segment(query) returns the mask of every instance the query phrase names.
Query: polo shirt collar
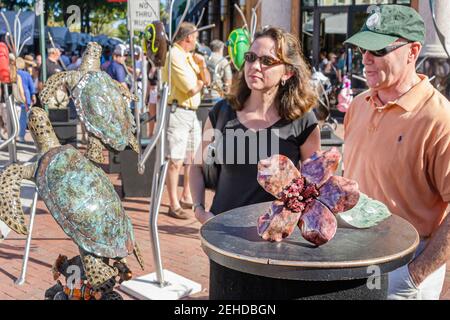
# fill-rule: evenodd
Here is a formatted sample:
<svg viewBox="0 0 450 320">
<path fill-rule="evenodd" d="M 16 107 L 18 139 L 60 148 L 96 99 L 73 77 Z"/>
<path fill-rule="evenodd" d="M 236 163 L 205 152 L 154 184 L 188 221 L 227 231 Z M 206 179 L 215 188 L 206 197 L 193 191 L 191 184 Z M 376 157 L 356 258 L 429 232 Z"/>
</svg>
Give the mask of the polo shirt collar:
<svg viewBox="0 0 450 320">
<path fill-rule="evenodd" d="M 175 47 L 182 52 L 187 55 L 187 52 L 177 43 L 175 43 L 174 46 Z"/>
<path fill-rule="evenodd" d="M 424 104 L 424 101 L 428 99 L 433 92 L 433 88 L 429 81 L 428 77 L 422 74 L 418 74 L 421 81 L 411 88 L 410 90 L 395 101 L 389 102 L 384 106 L 380 99 L 379 100 L 378 91 L 372 89 L 369 91 L 369 95 L 365 97 L 366 101 L 370 103 L 374 108 L 387 107 L 391 106 L 396 105 L 404 109 L 405 111 L 410 112 L 420 106 Z"/>
</svg>

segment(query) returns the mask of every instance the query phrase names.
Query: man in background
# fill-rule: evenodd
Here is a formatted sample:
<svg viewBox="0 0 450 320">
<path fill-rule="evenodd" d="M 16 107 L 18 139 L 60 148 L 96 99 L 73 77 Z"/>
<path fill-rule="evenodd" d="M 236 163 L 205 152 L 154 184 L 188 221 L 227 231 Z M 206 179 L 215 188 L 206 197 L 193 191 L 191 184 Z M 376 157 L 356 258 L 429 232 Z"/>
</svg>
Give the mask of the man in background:
<svg viewBox="0 0 450 320">
<path fill-rule="evenodd" d="M 183 209 L 192 208 L 192 198 L 189 183 L 189 173 L 194 153 L 201 141 L 201 127 L 197 117 L 196 112 L 201 102 L 201 93 L 204 87 L 210 85 L 210 76 L 203 55 L 193 53 L 198 36 L 197 28 L 191 23 L 184 22 L 180 25 L 174 46 L 171 50 L 172 57 L 171 70 L 171 93 L 168 100 L 171 110 L 167 132 L 167 156 L 169 160 L 169 165 L 167 181 L 167 187 L 170 201 L 169 216 L 179 219 L 189 219 L 188 215 Z M 180 201 L 177 192 L 179 173 L 185 161 L 183 191 Z M 168 81 L 168 58 L 162 73 L 164 81 Z"/>
<path fill-rule="evenodd" d="M 127 73 L 125 62 L 128 54 L 126 46 L 122 44 L 117 44 L 113 52 L 113 60 L 109 66 L 106 71 L 113 79 L 117 81 L 123 86 L 129 90 L 126 79 L 128 74 Z"/>
<path fill-rule="evenodd" d="M 232 81 L 232 72 L 230 62 L 224 57 L 223 53 L 225 45 L 222 41 L 218 40 L 213 40 L 210 45 L 212 51 L 210 56 L 207 61 L 208 72 L 210 72 L 212 80 L 210 92 L 210 97 L 214 103 L 222 99 L 223 95 L 229 93 Z"/>
<path fill-rule="evenodd" d="M 53 75 L 62 71 L 63 71 L 63 69 L 60 63 L 59 59 L 61 56 L 61 46 L 60 48 L 57 44 L 53 49 L 53 47 L 48 49 L 48 56 L 46 62 L 46 71 L 47 79 L 49 78 Z M 42 65 L 41 63 L 40 78 L 39 87 L 39 91 L 41 91 L 43 87 L 43 78 Z"/>
<path fill-rule="evenodd" d="M 21 110 L 19 120 L 20 125 L 18 138 L 19 142 L 25 142 L 25 138 L 27 123 L 27 113 L 29 109 L 36 103 L 36 95 L 35 88 L 31 74 L 25 70 L 26 68 L 26 64 L 23 58 L 20 57 L 16 59 L 17 71 L 21 78 L 22 82 L 22 86 L 25 98 L 25 103 L 20 105 Z"/>
</svg>

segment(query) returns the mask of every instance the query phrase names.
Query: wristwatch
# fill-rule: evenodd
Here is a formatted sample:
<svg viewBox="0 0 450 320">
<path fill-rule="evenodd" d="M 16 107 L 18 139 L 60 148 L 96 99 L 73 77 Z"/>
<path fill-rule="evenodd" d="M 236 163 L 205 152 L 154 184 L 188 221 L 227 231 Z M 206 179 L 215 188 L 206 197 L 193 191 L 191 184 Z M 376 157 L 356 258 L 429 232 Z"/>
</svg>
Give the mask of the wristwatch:
<svg viewBox="0 0 450 320">
<path fill-rule="evenodd" d="M 198 207 L 202 207 L 204 210 L 205 208 L 204 204 L 200 203 L 194 203 L 192 207 L 193 212 L 195 213 L 195 211 Z"/>
</svg>

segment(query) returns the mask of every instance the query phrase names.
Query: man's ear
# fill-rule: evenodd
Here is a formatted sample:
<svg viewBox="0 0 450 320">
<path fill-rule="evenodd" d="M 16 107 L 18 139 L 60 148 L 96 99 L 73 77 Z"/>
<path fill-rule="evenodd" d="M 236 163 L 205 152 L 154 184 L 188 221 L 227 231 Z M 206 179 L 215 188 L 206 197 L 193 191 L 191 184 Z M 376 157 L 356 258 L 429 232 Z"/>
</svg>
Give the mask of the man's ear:
<svg viewBox="0 0 450 320">
<path fill-rule="evenodd" d="M 422 46 L 420 43 L 421 42 L 413 42 L 411 45 L 408 55 L 408 62 L 413 63 L 415 63 L 417 60 L 419 56 Z"/>
</svg>

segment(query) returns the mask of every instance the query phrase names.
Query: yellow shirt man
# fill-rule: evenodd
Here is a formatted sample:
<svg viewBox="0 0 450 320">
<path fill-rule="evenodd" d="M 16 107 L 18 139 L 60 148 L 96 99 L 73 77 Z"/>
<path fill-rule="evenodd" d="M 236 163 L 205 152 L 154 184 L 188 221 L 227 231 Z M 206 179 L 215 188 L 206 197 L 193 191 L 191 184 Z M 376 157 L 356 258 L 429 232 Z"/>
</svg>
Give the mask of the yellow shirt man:
<svg viewBox="0 0 450 320">
<path fill-rule="evenodd" d="M 194 61 L 191 53 L 185 52 L 179 44 L 175 44 L 171 52 L 172 54 L 171 81 L 171 93 L 168 100 L 170 105 L 175 99 L 180 107 L 181 106 L 194 110 L 198 108 L 201 102 L 201 91 L 192 96 L 187 93 L 195 87 L 199 78 L 200 69 Z M 169 59 L 167 59 L 163 70 L 163 81 L 168 81 L 168 67 Z"/>
</svg>

